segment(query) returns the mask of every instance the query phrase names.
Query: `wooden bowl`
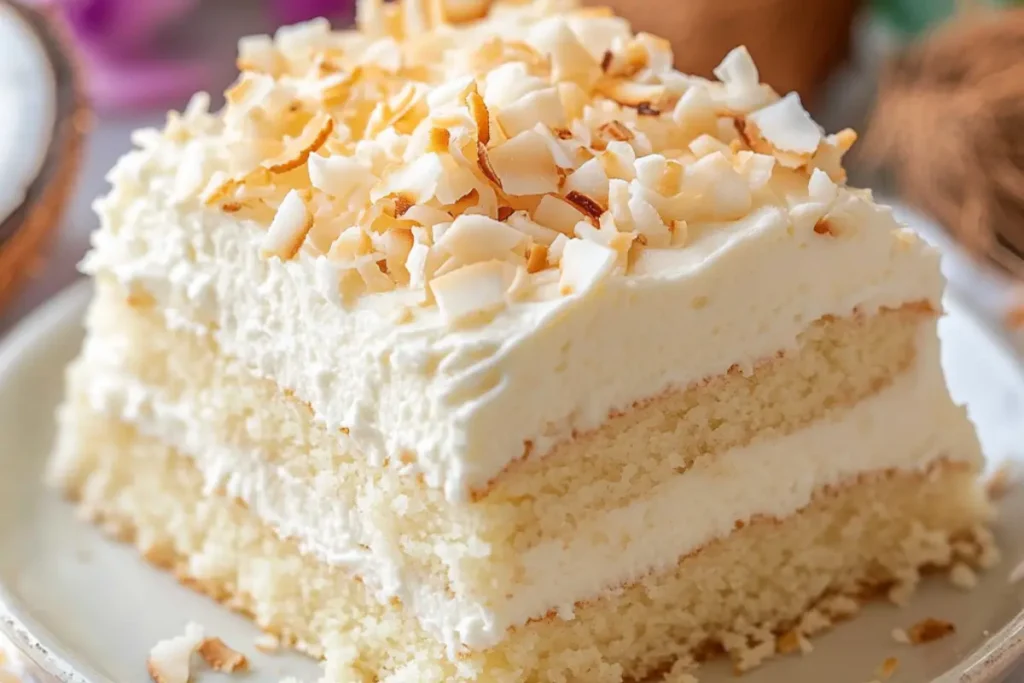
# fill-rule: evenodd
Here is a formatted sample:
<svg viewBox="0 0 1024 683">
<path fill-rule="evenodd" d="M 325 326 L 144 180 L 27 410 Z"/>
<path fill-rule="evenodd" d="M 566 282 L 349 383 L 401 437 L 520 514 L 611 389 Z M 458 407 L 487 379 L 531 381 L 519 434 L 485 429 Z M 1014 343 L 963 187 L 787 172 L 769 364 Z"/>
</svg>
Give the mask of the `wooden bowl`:
<svg viewBox="0 0 1024 683">
<path fill-rule="evenodd" d="M 631 21 L 635 30 L 648 32 L 670 39 L 674 48 L 677 68 L 685 72 L 708 76 L 726 53 L 738 45 L 746 45 L 754 58 L 763 80 L 781 93 L 796 91 L 807 101 L 811 101 L 829 72 L 848 55 L 850 44 L 850 27 L 861 0 L 591 0 L 593 4 L 606 5 Z"/>
<path fill-rule="evenodd" d="M 55 232 L 73 187 L 79 163 L 87 120 L 87 109 L 79 88 L 73 60 L 66 49 L 55 21 L 43 12 L 0 0 L 0 106 L 12 107 L 6 128 L 0 131 L 0 176 L 4 177 L 0 190 L 0 309 L 8 301 L 42 257 L 51 235 Z"/>
</svg>

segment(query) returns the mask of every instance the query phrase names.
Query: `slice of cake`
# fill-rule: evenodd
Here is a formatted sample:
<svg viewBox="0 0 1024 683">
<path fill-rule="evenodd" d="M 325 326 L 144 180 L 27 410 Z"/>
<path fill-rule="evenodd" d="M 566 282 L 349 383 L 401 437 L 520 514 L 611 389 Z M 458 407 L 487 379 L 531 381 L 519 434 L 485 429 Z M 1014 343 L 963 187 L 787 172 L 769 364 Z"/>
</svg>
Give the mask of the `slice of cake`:
<svg viewBox="0 0 1024 683">
<path fill-rule="evenodd" d="M 200 95 L 161 131 L 139 131 L 135 150 L 117 164 L 85 268 L 97 285 L 84 350 L 71 369 L 52 476 L 86 514 L 138 545 L 144 556 L 304 651 L 326 658 L 329 681 L 622 681 L 685 668 L 690 660 L 725 648 L 743 668 L 796 642 L 878 590 L 911 588 L 921 568 L 986 563 L 983 525 L 990 511 L 976 479 L 981 460 L 973 428 L 944 388 L 935 328 L 943 285 L 936 255 L 863 191 L 846 188 L 840 161 L 854 134 L 823 135 L 794 94 L 781 98 L 763 84 L 743 48 L 727 55 L 712 81 L 675 72 L 667 44 L 598 9 L 553 8 L 550 2 L 496 6 L 485 18 L 454 24 L 438 3 L 360 4 L 360 30 L 333 33 L 320 21 L 241 41 L 240 77 L 215 115 Z"/>
</svg>

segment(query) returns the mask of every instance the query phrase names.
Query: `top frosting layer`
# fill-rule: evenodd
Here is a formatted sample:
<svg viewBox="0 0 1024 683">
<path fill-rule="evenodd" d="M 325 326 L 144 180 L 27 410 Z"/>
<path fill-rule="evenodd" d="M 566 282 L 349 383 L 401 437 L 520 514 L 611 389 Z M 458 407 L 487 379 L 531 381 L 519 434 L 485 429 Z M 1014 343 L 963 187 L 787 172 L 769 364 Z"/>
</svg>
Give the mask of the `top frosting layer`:
<svg viewBox="0 0 1024 683">
<path fill-rule="evenodd" d="M 561 10 L 539 0 L 528 5 L 497 6 L 487 18 L 465 24 L 445 23 L 437 3 L 361 4 L 361 31 L 332 33 L 322 21 L 280 30 L 276 37 L 243 39 L 239 53 L 243 72 L 222 112 L 210 114 L 201 95 L 161 131 L 139 131 L 138 146 L 112 171 L 113 192 L 98 205 L 104 222 L 85 269 L 110 274 L 159 301 L 171 322 L 213 333 L 222 347 L 308 402 L 320 418 L 343 429 L 371 461 L 417 473 L 455 499 L 480 490 L 525 451 L 536 455 L 643 399 L 791 348 L 801 330 L 815 318 L 922 300 L 938 303 L 942 285 L 934 255 L 905 231 L 864 192 L 847 189 L 839 160 L 854 135 L 825 136 L 792 95 L 780 99 L 759 80 L 744 49 L 727 55 L 713 82 L 675 72 L 667 44 L 600 10 Z"/>
</svg>

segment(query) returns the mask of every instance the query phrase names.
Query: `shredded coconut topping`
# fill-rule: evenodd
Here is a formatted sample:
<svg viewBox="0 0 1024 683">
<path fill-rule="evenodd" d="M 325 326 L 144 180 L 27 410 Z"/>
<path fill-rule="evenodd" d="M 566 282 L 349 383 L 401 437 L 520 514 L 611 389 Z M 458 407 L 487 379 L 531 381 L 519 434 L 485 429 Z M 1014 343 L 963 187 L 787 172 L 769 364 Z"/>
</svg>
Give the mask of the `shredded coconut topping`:
<svg viewBox="0 0 1024 683">
<path fill-rule="evenodd" d="M 473 324 L 516 300 L 585 294 L 607 278 L 673 259 L 643 257 L 644 250 L 685 250 L 689 224 L 736 220 L 767 204 L 787 204 L 787 196 L 767 189 L 773 174 L 793 175 L 807 197 L 820 198 L 822 212 L 807 224 L 820 227 L 844 175 L 839 161 L 856 137 L 850 131 L 826 137 L 792 94 L 781 99 L 762 83 L 746 49 L 729 52 L 710 80 L 675 72 L 668 42 L 647 34 L 634 34 L 626 22 L 605 10 L 576 8 L 571 1 L 541 0 L 525 3 L 444 3 L 427 0 L 360 1 L 357 30 L 332 32 L 323 19 L 280 29 L 275 36 L 245 37 L 239 44 L 239 79 L 227 91 L 225 109 L 211 115 L 206 95 L 197 96 L 182 115 L 172 114 L 163 133 L 138 136 L 144 146 L 167 140 L 190 146 L 195 161 L 178 172 L 179 201 L 197 200 L 266 228 L 263 258 L 323 258 L 329 298 L 342 302 L 404 287 L 419 292 L 418 305 L 438 305 L 452 324 Z M 556 279 L 559 287 L 535 286 Z"/>
</svg>

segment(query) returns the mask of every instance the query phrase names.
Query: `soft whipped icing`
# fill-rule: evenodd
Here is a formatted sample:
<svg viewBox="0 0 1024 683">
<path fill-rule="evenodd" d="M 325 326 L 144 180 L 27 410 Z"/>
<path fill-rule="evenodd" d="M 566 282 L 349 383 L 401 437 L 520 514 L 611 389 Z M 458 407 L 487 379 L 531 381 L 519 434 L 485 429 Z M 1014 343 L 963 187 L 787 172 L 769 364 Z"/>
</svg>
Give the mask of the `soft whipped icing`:
<svg viewBox="0 0 1024 683">
<path fill-rule="evenodd" d="M 365 458 L 375 464 L 413 459 L 413 468 L 454 500 L 484 486 L 531 444 L 535 456 L 568 437 L 598 427 L 612 411 L 628 409 L 634 402 L 719 374 L 736 365 L 749 371 L 757 361 L 795 347 L 797 336 L 809 323 L 825 315 L 841 316 L 925 300 L 938 308 L 942 286 L 936 253 L 897 226 L 889 211 L 846 189 L 831 219 L 845 226 L 842 239 L 825 238 L 811 231 L 817 206 L 807 198 L 790 210 L 767 205 L 739 221 L 691 228 L 692 243 L 684 250 L 665 250 L 650 273 L 614 279 L 583 297 L 564 297 L 512 306 L 482 327 L 452 330 L 435 309 L 423 309 L 412 322 L 395 323 L 405 303 L 401 291 L 359 299 L 352 308 L 341 307 L 319 289 L 321 261 L 305 255 L 287 262 L 259 258 L 261 227 L 202 209 L 197 203 L 174 204 L 171 169 L 187 160 L 167 148 L 161 155 L 132 152 L 114 170 L 115 189 L 97 205 L 103 222 L 84 267 L 88 273 L 113 275 L 130 290 L 154 296 L 170 327 L 186 327 L 200 334 L 212 334 L 222 350 L 301 398 L 331 427 L 345 427 Z"/>
<path fill-rule="evenodd" d="M 786 517 L 806 505 L 820 488 L 853 480 L 860 474 L 895 469 L 907 471 L 922 470 L 939 458 L 976 464 L 980 457 L 975 437 L 961 409 L 949 400 L 938 361 L 937 341 L 931 330 L 923 330 L 918 361 L 888 388 L 844 412 L 783 437 L 759 440 L 698 463 L 690 470 L 656 488 L 644 499 L 593 518 L 571 539 L 551 539 L 524 553 L 522 582 L 507 587 L 505 603 L 483 605 L 467 596 L 442 594 L 404 566 L 401 554 L 385 552 L 399 544 L 356 512 L 343 515 L 331 510 L 331 501 L 318 498 L 308 483 L 269 463 L 260 453 L 237 451 L 214 441 L 193 406 L 172 403 L 117 369 L 108 352 L 97 345 L 84 358 L 88 399 L 95 410 L 136 426 L 141 432 L 161 439 L 193 458 L 210 488 L 224 487 L 284 536 L 297 539 L 306 551 L 359 575 L 384 600 L 396 596 L 453 654 L 463 648 L 485 648 L 499 642 L 508 629 L 554 610 L 568 619 L 576 603 L 595 597 L 607 589 L 634 581 L 653 569 L 669 568 L 682 556 L 732 530 L 737 520 L 748 521 L 757 516 Z"/>
</svg>

